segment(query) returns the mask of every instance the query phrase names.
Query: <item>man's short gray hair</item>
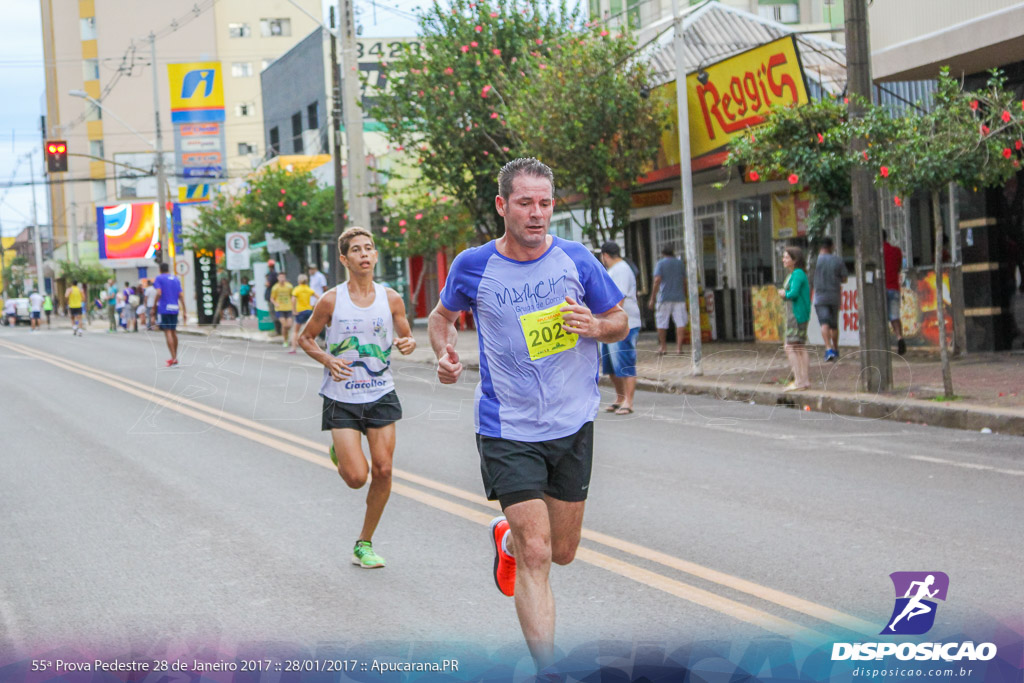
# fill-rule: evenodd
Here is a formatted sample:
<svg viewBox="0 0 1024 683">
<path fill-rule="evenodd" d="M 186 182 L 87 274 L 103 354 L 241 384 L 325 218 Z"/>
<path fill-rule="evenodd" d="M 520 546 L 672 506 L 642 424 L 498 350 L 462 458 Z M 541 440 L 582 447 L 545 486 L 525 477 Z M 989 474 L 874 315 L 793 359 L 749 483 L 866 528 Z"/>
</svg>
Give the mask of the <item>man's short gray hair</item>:
<svg viewBox="0 0 1024 683">
<path fill-rule="evenodd" d="M 549 167 L 535 158 L 531 157 L 523 157 L 512 160 L 503 166 L 498 175 L 498 186 L 500 196 L 507 201 L 513 189 L 513 180 L 520 175 L 527 175 L 546 178 L 551 184 L 554 191 L 554 180 L 553 173 Z"/>
</svg>

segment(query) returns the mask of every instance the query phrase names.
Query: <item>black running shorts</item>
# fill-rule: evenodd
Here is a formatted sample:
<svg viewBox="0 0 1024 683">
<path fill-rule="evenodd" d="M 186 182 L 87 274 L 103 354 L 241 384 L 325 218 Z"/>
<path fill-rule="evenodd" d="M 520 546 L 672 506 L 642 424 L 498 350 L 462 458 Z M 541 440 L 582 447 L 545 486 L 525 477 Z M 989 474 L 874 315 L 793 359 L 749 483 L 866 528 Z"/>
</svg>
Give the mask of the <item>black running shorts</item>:
<svg viewBox="0 0 1024 683">
<path fill-rule="evenodd" d="M 402 409 L 396 392 L 393 390 L 376 401 L 368 403 L 347 403 L 336 401 L 325 396 L 323 405 L 322 420 L 322 431 L 327 431 L 333 429 L 354 429 L 366 434 L 367 429 L 374 429 L 386 427 L 402 418 Z"/>
<path fill-rule="evenodd" d="M 501 501 L 503 507 L 545 495 L 566 502 L 586 501 L 592 470 L 593 436 L 593 422 L 587 422 L 575 434 L 552 440 L 536 442 L 527 442 L 477 435 L 476 440 L 481 460 L 481 474 L 488 499 Z"/>
</svg>

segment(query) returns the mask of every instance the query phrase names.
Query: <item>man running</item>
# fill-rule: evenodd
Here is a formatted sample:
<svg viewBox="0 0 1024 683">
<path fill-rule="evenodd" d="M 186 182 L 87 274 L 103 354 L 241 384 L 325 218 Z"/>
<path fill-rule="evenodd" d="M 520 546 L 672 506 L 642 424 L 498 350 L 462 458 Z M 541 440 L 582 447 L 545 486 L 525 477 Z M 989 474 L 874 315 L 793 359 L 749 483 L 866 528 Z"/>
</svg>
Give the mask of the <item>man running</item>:
<svg viewBox="0 0 1024 683">
<path fill-rule="evenodd" d="M 51 317 L 53 309 L 53 303 L 50 295 L 46 294 L 44 298 L 43 307 L 43 312 L 45 313 L 47 324 L 48 330 L 51 326 Z"/>
<path fill-rule="evenodd" d="M 378 258 L 371 233 L 361 227 L 349 227 L 338 239 L 339 261 L 348 269 L 349 280 L 326 292 L 319 300 L 310 319 L 299 335 L 299 343 L 309 356 L 325 367 L 320 394 L 323 398 L 322 430 L 331 432 L 330 456 L 340 475 L 350 488 L 357 489 L 365 485 L 370 468 L 362 451 L 361 435 L 366 435 L 372 466 L 372 477 L 367 497 L 363 526 L 353 549 L 352 563 L 363 568 L 382 568 L 386 563 L 373 549 L 372 538 L 390 494 L 393 454 L 395 446 L 395 422 L 403 416 L 390 368 L 390 354 L 393 346 L 404 355 L 411 353 L 416 346 L 406 314 L 404 302 L 397 292 L 373 281 L 373 274 Z M 321 350 L 315 339 L 327 327 L 327 351 Z"/>
<path fill-rule="evenodd" d="M 81 283 L 76 281 L 65 293 L 65 302 L 72 320 L 72 327 L 73 335 L 80 336 L 83 334 L 81 326 L 81 318 L 84 308 L 84 302 L 85 296 L 81 287 Z"/>
<path fill-rule="evenodd" d="M 548 235 L 554 205 L 553 174 L 547 166 L 533 158 L 520 158 L 507 163 L 499 174 L 496 208 L 506 224 L 503 237 L 463 252 L 454 260 L 439 302 L 429 318 L 430 341 L 438 360 L 438 379 L 445 384 L 456 383 L 463 369 L 455 349 L 458 311 L 472 310 L 478 327 L 481 381 L 476 390 L 476 439 L 486 493 L 491 500 L 498 500 L 505 515 L 491 522 L 490 539 L 495 552 L 494 579 L 501 593 L 514 597 L 521 628 L 539 671 L 553 662 L 555 607 L 549 579 L 551 561 L 564 566 L 573 560 L 578 546 L 591 471 L 594 420 L 598 406 L 599 342 L 619 342 L 628 334 L 628 318 L 620 303 L 624 298 L 605 269 L 584 245 Z"/>
<path fill-rule="evenodd" d="M 298 341 L 298 337 L 302 327 L 311 317 L 316 297 L 313 290 L 307 283 L 308 278 L 304 275 L 298 275 L 298 284 L 292 291 L 292 307 L 294 314 L 294 322 L 290 354 L 295 354 Z"/>
<path fill-rule="evenodd" d="M 273 304 L 275 317 L 280 324 L 281 332 L 283 339 L 282 346 L 288 347 L 290 329 L 293 321 L 292 298 L 293 285 L 288 281 L 285 273 L 280 271 L 277 275 L 277 283 L 271 288 L 271 300 Z"/>
<path fill-rule="evenodd" d="M 927 590 L 935 583 L 935 575 L 928 574 L 924 581 L 917 581 L 911 582 L 903 598 L 910 598 L 903 611 L 893 621 L 888 627 L 888 631 L 893 631 L 896 624 L 905 617 L 908 621 L 912 618 L 932 611 L 930 606 L 922 602 L 924 598 L 930 598 L 935 596 L 939 591 L 938 587 L 933 591 Z M 917 592 L 911 597 L 911 594 L 917 586 Z"/>
<path fill-rule="evenodd" d="M 44 297 L 37 291 L 33 291 L 29 297 L 31 324 L 31 331 L 34 332 L 40 330 L 41 322 L 42 310 L 44 302 Z"/>
<path fill-rule="evenodd" d="M 169 274 L 169 264 L 163 262 L 160 266 L 160 273 L 155 280 L 154 284 L 157 301 L 157 311 L 159 315 L 159 327 L 164 331 L 165 339 L 171 358 L 166 361 L 166 367 L 178 366 L 177 354 L 178 346 L 178 338 L 176 330 L 180 318 L 181 325 L 186 324 L 187 316 L 182 285 L 177 276 Z"/>
</svg>

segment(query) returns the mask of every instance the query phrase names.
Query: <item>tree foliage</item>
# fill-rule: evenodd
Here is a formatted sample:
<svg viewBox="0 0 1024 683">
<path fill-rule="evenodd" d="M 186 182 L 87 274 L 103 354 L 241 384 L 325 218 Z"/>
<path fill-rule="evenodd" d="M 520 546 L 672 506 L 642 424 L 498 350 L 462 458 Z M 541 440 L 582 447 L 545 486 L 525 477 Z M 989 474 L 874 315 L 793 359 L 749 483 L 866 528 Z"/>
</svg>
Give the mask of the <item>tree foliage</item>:
<svg viewBox="0 0 1024 683">
<path fill-rule="evenodd" d="M 513 106 L 516 79 L 505 80 L 505 73 L 518 73 L 518 65 L 532 59 L 546 59 L 556 38 L 578 24 L 578 10 L 569 10 L 564 0 L 556 4 L 550 0 L 515 0 L 508 3 L 455 0 L 448 7 L 436 2 L 421 18 L 422 51 L 406 51 L 397 61 L 382 64 L 382 68 L 401 82 L 380 99 L 371 116 L 386 124 L 388 140 L 395 149 L 415 154 L 417 182 L 406 193 L 412 198 L 420 197 L 420 208 L 428 208 L 427 189 L 455 199 L 464 209 L 479 239 L 488 239 L 502 233 L 494 206 L 497 174 L 503 164 L 523 153 L 505 118 L 497 113 L 501 105 Z M 506 83 L 513 91 L 504 92 L 496 86 Z"/>
<path fill-rule="evenodd" d="M 845 101 L 826 97 L 799 107 L 776 108 L 767 114 L 764 123 L 733 139 L 729 146 L 729 156 L 726 166 L 744 166 L 750 179 L 760 181 L 787 177 L 793 186 L 805 186 L 812 197 L 811 211 L 807 221 L 810 240 L 816 241 L 827 227 L 851 201 L 850 172 L 854 162 L 850 150 L 851 130 L 849 126 L 848 107 Z"/>
<path fill-rule="evenodd" d="M 275 167 L 269 167 L 253 175 L 249 180 L 247 191 L 236 196 L 222 194 L 200 209 L 198 221 L 185 240 L 191 248 L 224 248 L 226 234 L 235 231 L 249 232 L 252 239 L 258 241 L 265 239 L 267 231 L 287 243 L 292 253 L 304 262 L 306 246 L 315 240 L 329 237 L 333 232 L 334 189 L 321 187 L 310 171 L 297 172 Z"/>
<path fill-rule="evenodd" d="M 638 178 L 651 168 L 668 111 L 658 111 L 652 99 L 641 94 L 651 80 L 652 68 L 634 57 L 636 42 L 629 34 L 611 32 L 596 22 L 588 32 L 564 35 L 557 39 L 546 57 L 526 60 L 507 81 L 517 81 L 517 107 L 502 107 L 502 112 L 522 142 L 522 148 L 552 167 L 559 192 L 583 196 L 584 232 L 595 247 L 614 237 L 628 225 L 632 191 L 638 186 Z M 605 221 L 606 207 L 611 207 L 611 221 Z"/>
</svg>

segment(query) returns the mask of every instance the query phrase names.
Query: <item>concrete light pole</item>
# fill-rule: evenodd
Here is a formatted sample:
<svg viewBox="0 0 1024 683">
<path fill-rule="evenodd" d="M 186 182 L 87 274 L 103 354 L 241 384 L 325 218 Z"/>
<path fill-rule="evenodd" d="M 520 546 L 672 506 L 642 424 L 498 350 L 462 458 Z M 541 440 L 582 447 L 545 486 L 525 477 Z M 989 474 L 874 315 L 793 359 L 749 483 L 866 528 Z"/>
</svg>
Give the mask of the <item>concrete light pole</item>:
<svg viewBox="0 0 1024 683">
<path fill-rule="evenodd" d="M 679 135 L 681 182 L 682 192 L 682 206 L 684 223 L 685 259 L 686 264 L 692 359 L 692 375 L 702 376 L 702 345 L 700 315 L 697 247 L 693 200 L 693 189 L 689 127 L 687 87 L 687 74 L 684 51 L 683 17 L 678 10 L 678 0 L 672 0 L 672 11 L 674 26 L 674 47 L 675 51 L 677 120 Z"/>
</svg>

